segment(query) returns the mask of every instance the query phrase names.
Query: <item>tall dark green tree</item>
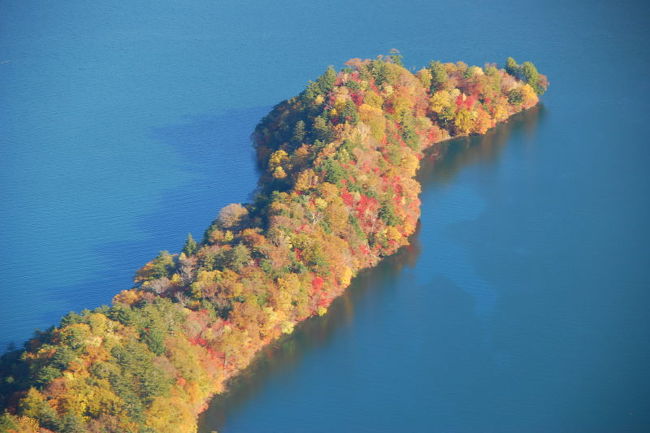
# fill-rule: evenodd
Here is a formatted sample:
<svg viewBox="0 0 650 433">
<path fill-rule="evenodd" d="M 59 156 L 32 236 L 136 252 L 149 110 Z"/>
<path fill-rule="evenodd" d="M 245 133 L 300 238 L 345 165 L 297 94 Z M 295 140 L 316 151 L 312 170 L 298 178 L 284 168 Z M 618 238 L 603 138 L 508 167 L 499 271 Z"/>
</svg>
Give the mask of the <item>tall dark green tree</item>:
<svg viewBox="0 0 650 433">
<path fill-rule="evenodd" d="M 300 94 L 300 100 L 307 104 L 313 103 L 314 100 L 320 95 L 324 96 L 331 91 L 334 86 L 337 74 L 335 70 L 332 66 L 329 66 L 325 72 L 315 81 L 310 81 L 306 89 Z"/>
<path fill-rule="evenodd" d="M 337 74 L 335 70 L 332 66 L 329 66 L 325 72 L 318 78 L 316 82 L 321 94 L 325 95 L 331 91 L 335 83 Z"/>
<path fill-rule="evenodd" d="M 444 66 L 441 62 L 437 61 L 429 63 L 428 69 L 431 73 L 432 78 L 431 83 L 431 91 L 434 92 L 441 89 L 448 80 L 449 78 Z"/>
<path fill-rule="evenodd" d="M 521 71 L 522 79 L 530 85 L 535 91 L 539 95 L 543 94 L 545 90 L 544 86 L 540 82 L 540 75 L 537 69 L 533 63 L 528 61 L 521 64 Z"/>
<path fill-rule="evenodd" d="M 514 76 L 518 76 L 519 70 L 519 66 L 515 60 L 511 57 L 507 57 L 505 65 L 505 69 L 507 73 Z"/>
<path fill-rule="evenodd" d="M 198 249 L 198 244 L 190 233 L 189 233 L 187 237 L 187 238 L 186 242 L 182 251 L 188 256 L 194 255 Z"/>
<path fill-rule="evenodd" d="M 380 86 L 385 83 L 390 79 L 388 68 L 386 62 L 381 60 L 373 60 L 369 66 L 369 70 L 376 84 L 376 85 Z"/>
<path fill-rule="evenodd" d="M 341 116 L 343 120 L 352 124 L 357 124 L 359 120 L 359 116 L 356 105 L 351 100 L 347 100 L 341 112 Z"/>
</svg>

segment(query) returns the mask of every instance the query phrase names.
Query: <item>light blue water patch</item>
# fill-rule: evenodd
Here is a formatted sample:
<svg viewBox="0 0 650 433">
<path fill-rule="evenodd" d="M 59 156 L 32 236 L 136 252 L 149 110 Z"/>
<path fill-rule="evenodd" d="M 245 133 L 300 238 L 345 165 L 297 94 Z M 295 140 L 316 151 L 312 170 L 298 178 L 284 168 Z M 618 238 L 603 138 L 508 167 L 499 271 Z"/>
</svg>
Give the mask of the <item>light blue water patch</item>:
<svg viewBox="0 0 650 433">
<path fill-rule="evenodd" d="M 477 273 L 473 267 L 466 247 L 460 243 L 458 238 L 464 231 L 465 227 L 480 216 L 486 206 L 485 201 L 473 187 L 464 183 L 462 178 L 453 184 L 444 186 L 434 194 L 423 194 L 423 202 L 432 205 L 423 207 L 423 211 L 430 214 L 422 217 L 434 223 L 421 226 L 420 235 L 436 248 L 427 249 L 421 257 L 422 261 L 430 264 L 417 274 L 417 281 L 421 284 L 429 284 L 433 276 L 442 276 L 468 292 L 473 297 L 477 314 L 483 316 L 492 312 L 496 302 L 496 293 L 486 280 L 482 279 Z"/>
</svg>

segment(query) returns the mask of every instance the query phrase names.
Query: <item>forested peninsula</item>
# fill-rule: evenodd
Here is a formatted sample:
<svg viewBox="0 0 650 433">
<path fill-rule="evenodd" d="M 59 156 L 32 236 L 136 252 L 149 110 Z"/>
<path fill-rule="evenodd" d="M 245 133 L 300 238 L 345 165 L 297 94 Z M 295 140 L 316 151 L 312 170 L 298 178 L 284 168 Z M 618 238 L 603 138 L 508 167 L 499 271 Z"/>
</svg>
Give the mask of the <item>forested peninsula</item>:
<svg viewBox="0 0 650 433">
<path fill-rule="evenodd" d="M 398 52 L 371 60 L 352 59 L 338 72 L 331 67 L 297 96 L 280 103 L 256 126 L 253 137 L 262 174 L 252 203 L 226 205 L 198 242 L 190 236 L 179 254 L 163 252 L 136 272 L 134 287 L 115 295 L 112 305 L 65 315 L 58 326 L 36 334 L 22 349 L 4 354 L 0 362 L 0 432 L 123 433 L 191 433 L 197 431 L 197 415 L 205 409 L 212 396 L 223 391 L 230 379 L 249 364 L 260 349 L 311 316 L 326 314 L 329 304 L 342 293 L 360 270 L 371 267 L 409 242 L 420 216 L 419 185 L 414 178 L 424 152 L 444 140 L 462 135 L 481 134 L 512 115 L 537 104 L 548 83 L 531 62 L 519 64 L 509 57 L 503 69 L 489 63 L 483 67 L 434 62 L 414 74 L 403 67 Z"/>
</svg>

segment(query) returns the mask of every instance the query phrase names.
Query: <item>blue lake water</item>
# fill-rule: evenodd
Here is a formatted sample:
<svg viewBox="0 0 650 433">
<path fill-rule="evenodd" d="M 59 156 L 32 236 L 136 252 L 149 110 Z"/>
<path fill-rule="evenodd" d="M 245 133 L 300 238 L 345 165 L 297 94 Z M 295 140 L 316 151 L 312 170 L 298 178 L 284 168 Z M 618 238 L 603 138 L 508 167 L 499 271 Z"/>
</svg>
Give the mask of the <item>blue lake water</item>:
<svg viewBox="0 0 650 433">
<path fill-rule="evenodd" d="M 650 427 L 650 254 L 650 180 L 647 173 L 650 149 L 645 128 L 650 110 L 649 6 L 645 2 L 567 1 L 492 1 L 226 2 L 132 2 L 116 5 L 69 0 L 58 4 L 7 0 L 0 3 L 0 270 L 0 347 L 26 340 L 34 329 L 54 325 L 63 313 L 109 302 L 114 293 L 129 286 L 134 271 L 161 249 L 179 250 L 188 231 L 199 236 L 223 204 L 246 200 L 256 181 L 249 136 L 256 122 L 276 103 L 299 92 L 329 64 L 338 65 L 350 57 L 371 57 L 397 46 L 410 67 L 420 66 L 432 59 L 480 64 L 512 57 L 533 60 L 551 79 L 551 88 L 540 106 L 483 137 L 450 142 L 444 160 L 425 163 L 421 173 L 423 208 L 421 226 L 410 247 L 375 270 L 364 273 L 324 318 L 309 321 L 293 336 L 271 347 L 201 418 L 201 430 L 227 432 L 643 432 Z"/>
</svg>

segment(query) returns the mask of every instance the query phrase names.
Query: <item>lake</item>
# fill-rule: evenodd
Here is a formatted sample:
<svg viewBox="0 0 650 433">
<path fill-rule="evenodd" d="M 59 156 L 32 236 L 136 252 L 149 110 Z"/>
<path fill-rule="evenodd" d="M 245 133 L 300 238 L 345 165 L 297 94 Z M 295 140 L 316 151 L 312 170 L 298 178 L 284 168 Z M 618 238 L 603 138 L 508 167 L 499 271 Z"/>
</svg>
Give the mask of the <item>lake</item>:
<svg viewBox="0 0 650 433">
<path fill-rule="evenodd" d="M 116 5 L 70 1 L 56 5 L 7 0 L 0 4 L 0 85 L 0 220 L 1 262 L 0 347 L 24 342 L 36 328 L 47 329 L 69 310 L 97 307 L 131 284 L 134 271 L 161 250 L 179 251 L 188 232 L 200 236 L 222 205 L 247 200 L 257 180 L 249 136 L 257 122 L 276 102 L 296 94 L 330 64 L 339 66 L 350 57 L 371 57 L 399 47 L 408 67 L 420 67 L 432 59 L 476 63 L 533 60 L 552 84 L 540 107 L 520 115 L 484 136 L 455 140 L 442 146 L 443 159 L 424 161 L 419 177 L 423 187 L 421 224 L 411 246 L 359 276 L 326 316 L 308 321 L 291 336 L 270 347 L 201 418 L 201 432 L 497 432 L 644 432 L 650 425 L 650 289 L 650 180 L 647 173 L 650 151 L 645 133 L 649 109 L 649 6 L 644 2 L 567 1 L 349 2 L 138 2 Z"/>
</svg>

